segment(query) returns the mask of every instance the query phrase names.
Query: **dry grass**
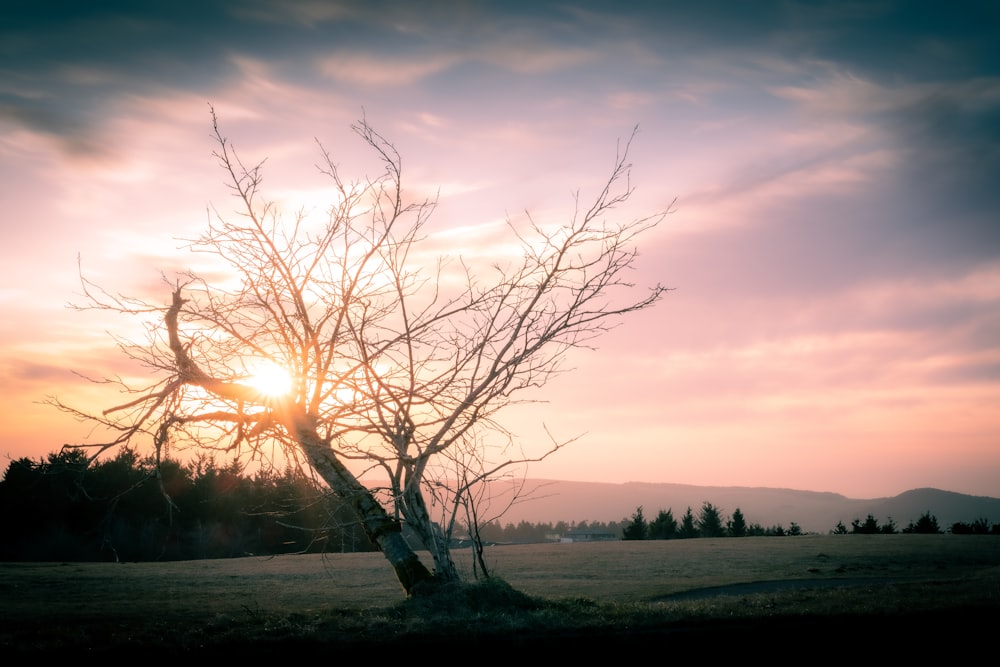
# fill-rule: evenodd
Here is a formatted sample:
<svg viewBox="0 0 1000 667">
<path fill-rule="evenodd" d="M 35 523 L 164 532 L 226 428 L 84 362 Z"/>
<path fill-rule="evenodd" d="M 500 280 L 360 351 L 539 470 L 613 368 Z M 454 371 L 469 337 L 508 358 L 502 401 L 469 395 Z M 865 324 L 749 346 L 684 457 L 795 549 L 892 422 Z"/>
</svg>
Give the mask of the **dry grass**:
<svg viewBox="0 0 1000 667">
<path fill-rule="evenodd" d="M 854 535 L 643 542 L 506 546 L 487 551 L 494 573 L 524 597 L 505 589 L 491 588 L 485 601 L 452 591 L 434 610 L 403 598 L 380 554 L 355 554 L 162 563 L 94 564 L 0 563 L 0 647 L 12 651 L 130 650 L 140 648 L 188 652 L 226 647 L 278 647 L 314 643 L 344 647 L 404 642 L 462 641 L 561 640 L 600 636 L 607 642 L 710 627 L 734 633 L 776 618 L 784 634 L 797 624 L 799 637 L 807 637 L 820 618 L 826 633 L 856 619 L 906 619 L 913 627 L 961 618 L 995 617 L 1000 608 L 1000 540 L 993 536 Z M 723 594 L 685 600 L 683 593 L 723 586 Z M 753 582 L 755 589 L 731 588 Z"/>
<path fill-rule="evenodd" d="M 496 574 L 527 593 L 548 598 L 583 596 L 603 601 L 628 602 L 648 600 L 695 589 L 761 581 L 870 578 L 877 580 L 908 578 L 932 579 L 958 577 L 984 567 L 1000 565 L 1000 541 L 991 536 L 907 535 L 851 535 L 843 536 L 808 536 L 781 538 L 710 539 L 535 545 L 528 547 L 499 547 L 489 552 L 488 562 Z"/>
</svg>

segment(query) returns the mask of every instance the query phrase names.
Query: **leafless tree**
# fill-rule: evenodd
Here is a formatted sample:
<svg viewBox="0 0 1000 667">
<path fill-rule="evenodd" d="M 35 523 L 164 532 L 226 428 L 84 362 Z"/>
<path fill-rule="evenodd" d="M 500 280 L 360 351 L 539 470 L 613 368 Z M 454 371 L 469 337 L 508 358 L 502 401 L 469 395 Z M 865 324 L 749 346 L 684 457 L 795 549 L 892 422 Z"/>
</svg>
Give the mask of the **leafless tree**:
<svg viewBox="0 0 1000 667">
<path fill-rule="evenodd" d="M 261 195 L 262 163 L 246 166 L 220 130 L 212 110 L 216 154 L 239 208 L 234 220 L 212 211 L 206 233 L 189 245 L 227 267 L 224 273 L 189 272 L 165 279 L 170 298 L 164 306 L 110 293 L 80 275 L 87 301 L 81 307 L 144 315 L 149 327 L 146 341 L 118 340 L 123 353 L 146 368 L 154 379 L 142 387 L 115 377 L 128 399 L 94 416 L 51 398 L 56 406 L 109 428 L 112 435 L 95 445 L 95 453 L 149 436 L 158 456 L 165 447 L 215 448 L 265 464 L 290 460 L 309 466 L 335 494 L 350 502 L 369 538 L 383 551 L 408 596 L 429 582 L 459 579 L 449 546 L 455 526 L 475 519 L 483 484 L 513 467 L 548 456 L 568 443 L 553 440 L 534 456 L 520 452 L 498 418 L 503 409 L 525 399 L 560 371 L 570 348 L 589 346 L 624 315 L 653 306 L 666 292 L 660 284 L 636 295 L 627 275 L 635 266 L 637 237 L 660 222 L 669 210 L 619 224 L 607 220 L 632 195 L 628 150 L 635 133 L 620 147 L 608 179 L 589 207 L 578 205 L 568 222 L 551 227 L 530 220 L 525 230 L 508 225 L 523 252 L 511 263 L 472 268 L 459 259 L 428 264 L 418 253 L 435 200 L 405 201 L 400 157 L 394 147 L 363 119 L 351 127 L 385 168 L 378 177 L 347 182 L 321 144 L 322 170 L 338 194 L 321 225 L 302 213 L 289 219 Z M 249 383 L 254 366 L 265 361 L 288 370 L 293 387 L 285 393 L 267 394 Z M 417 533 L 434 560 L 430 570 L 400 532 L 404 522 Z M 374 489 L 361 481 L 377 472 L 386 486 Z"/>
</svg>

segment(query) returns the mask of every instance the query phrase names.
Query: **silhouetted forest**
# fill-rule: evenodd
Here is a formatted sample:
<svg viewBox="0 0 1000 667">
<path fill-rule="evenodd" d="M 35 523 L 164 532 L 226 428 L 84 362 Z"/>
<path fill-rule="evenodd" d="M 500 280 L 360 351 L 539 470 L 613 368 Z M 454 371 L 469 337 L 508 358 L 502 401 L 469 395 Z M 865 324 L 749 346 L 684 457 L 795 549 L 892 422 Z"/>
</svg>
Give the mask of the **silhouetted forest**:
<svg viewBox="0 0 1000 667">
<path fill-rule="evenodd" d="M 88 464 L 84 452 L 68 448 L 36 462 L 26 458 L 11 461 L 0 484 L 0 514 L 4 522 L 0 560 L 132 561 L 179 560 L 322 551 L 367 551 L 373 548 L 349 511 L 324 495 L 310 479 L 289 469 L 280 474 L 262 472 L 246 477 L 235 464 L 219 466 L 212 458 L 202 458 L 188 466 L 169 459 L 156 464 L 125 448 L 113 458 Z"/>
<path fill-rule="evenodd" d="M 864 521 L 857 519 L 853 521 L 850 530 L 841 522 L 836 525 L 830 534 L 894 534 L 898 532 L 924 534 L 938 534 L 946 532 L 938 525 L 936 517 L 929 512 L 925 512 L 916 522 L 912 521 L 905 527 L 900 530 L 891 518 L 880 524 L 874 516 L 869 514 Z M 1000 524 L 991 524 L 986 518 L 978 518 L 970 523 L 964 522 L 956 522 L 951 525 L 947 532 L 954 534 L 1000 535 Z"/>
<path fill-rule="evenodd" d="M 158 463 L 124 448 L 113 458 L 88 464 L 82 450 L 66 449 L 36 461 L 24 458 L 11 461 L 0 483 L 0 515 L 3 519 L 3 540 L 0 544 L 0 561 L 129 561 L 186 560 L 294 553 L 372 551 L 372 546 L 348 508 L 298 471 L 244 473 L 236 463 L 220 465 L 205 456 L 188 465 L 169 459 Z M 705 537 L 788 536 L 803 534 L 798 524 L 763 526 L 749 521 L 737 507 L 728 518 L 713 503 L 705 502 L 696 514 L 690 507 L 678 518 L 667 508 L 648 520 L 641 507 L 622 521 L 511 523 L 490 522 L 480 527 L 480 538 L 486 543 L 532 543 L 558 541 L 681 539 Z M 891 518 L 881 523 L 869 513 L 865 520 L 855 519 L 849 528 L 841 522 L 828 532 L 835 534 L 943 533 L 1000 535 L 1000 526 L 981 518 L 968 523 L 958 522 L 944 530 L 929 511 L 900 529 Z"/>
</svg>

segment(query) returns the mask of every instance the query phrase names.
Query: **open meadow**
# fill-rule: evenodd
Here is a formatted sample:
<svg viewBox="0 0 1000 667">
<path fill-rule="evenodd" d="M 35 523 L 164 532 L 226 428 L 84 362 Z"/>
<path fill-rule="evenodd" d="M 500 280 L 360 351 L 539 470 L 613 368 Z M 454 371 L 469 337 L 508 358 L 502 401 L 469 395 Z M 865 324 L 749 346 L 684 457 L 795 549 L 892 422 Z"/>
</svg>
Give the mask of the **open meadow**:
<svg viewBox="0 0 1000 667">
<path fill-rule="evenodd" d="M 1 563 L 0 573 L 0 647 L 15 653 L 156 648 L 176 652 L 255 646 L 254 651 L 303 644 L 352 645 L 474 640 L 481 643 L 508 638 L 566 637 L 623 641 L 632 634 L 647 639 L 689 636 L 694 630 L 724 633 L 780 631 L 786 640 L 810 640 L 817 627 L 851 633 L 854 621 L 871 632 L 894 631 L 900 622 L 917 634 L 948 619 L 974 625 L 981 618 L 1000 619 L 1000 540 L 993 536 L 914 535 L 807 536 L 494 546 L 485 556 L 495 575 L 529 598 L 503 597 L 516 602 L 498 611 L 474 604 L 459 605 L 441 615 L 405 601 L 388 565 L 378 553 L 311 555 L 154 563 Z M 471 553 L 458 550 L 459 565 L 471 576 Z"/>
</svg>

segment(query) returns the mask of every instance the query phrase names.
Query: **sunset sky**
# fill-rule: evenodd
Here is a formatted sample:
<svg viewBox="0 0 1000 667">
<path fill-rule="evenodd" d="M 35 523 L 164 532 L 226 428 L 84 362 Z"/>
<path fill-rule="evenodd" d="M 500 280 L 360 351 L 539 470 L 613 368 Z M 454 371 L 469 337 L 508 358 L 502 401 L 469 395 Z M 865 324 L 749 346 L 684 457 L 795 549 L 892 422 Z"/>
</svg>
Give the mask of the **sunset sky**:
<svg viewBox="0 0 1000 667">
<path fill-rule="evenodd" d="M 265 193 L 290 210 L 322 211 L 329 187 L 316 168 L 320 140 L 346 175 L 363 176 L 373 163 L 349 126 L 363 114 L 402 154 L 404 184 L 417 196 L 440 193 L 430 240 L 445 252 L 482 260 L 506 217 L 561 221 L 572 215 L 576 190 L 584 202 L 604 184 L 619 141 L 640 127 L 632 147 L 634 197 L 623 217 L 660 210 L 676 199 L 673 213 L 641 242 L 636 283 L 674 288 L 656 308 L 632 316 L 591 350 L 572 355 L 573 372 L 547 385 L 543 404 L 516 414 L 523 438 L 536 438 L 542 423 L 559 438 L 583 437 L 555 457 L 530 469 L 531 476 L 565 480 L 785 487 L 874 499 L 922 486 L 1000 498 L 1000 3 L 903 1 L 617 2 L 332 2 L 309 0 L 60 2 L 8 0 L 0 13 L 0 306 L 0 457 L 37 457 L 88 437 L 88 428 L 41 404 L 49 394 L 101 408 L 120 396 L 78 377 L 114 375 L 122 320 L 66 307 L 79 301 L 78 268 L 110 291 L 169 301 L 160 277 L 196 264 L 181 242 L 205 230 L 207 207 L 234 208 L 212 150 L 210 103 L 226 135 L 249 163 L 265 159 Z"/>
</svg>

